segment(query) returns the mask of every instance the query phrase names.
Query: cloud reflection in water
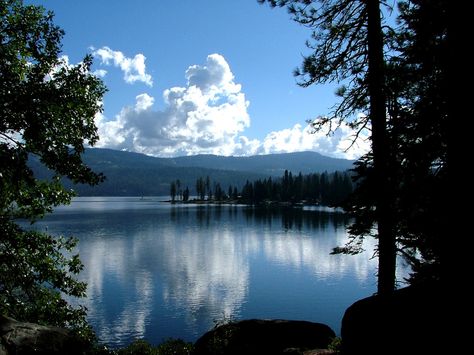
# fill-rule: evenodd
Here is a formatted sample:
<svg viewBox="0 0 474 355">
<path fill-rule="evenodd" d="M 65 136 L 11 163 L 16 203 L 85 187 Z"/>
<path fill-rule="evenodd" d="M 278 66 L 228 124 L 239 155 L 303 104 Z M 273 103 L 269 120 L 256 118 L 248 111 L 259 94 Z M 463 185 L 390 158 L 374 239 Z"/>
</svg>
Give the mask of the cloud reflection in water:
<svg viewBox="0 0 474 355">
<path fill-rule="evenodd" d="M 283 292 L 294 292 L 295 302 L 287 311 L 300 307 L 294 317 L 318 318 L 310 320 L 339 324 L 342 309 L 359 297 L 370 295 L 374 290 L 376 260 L 370 260 L 368 253 L 356 256 L 333 256 L 329 254 L 333 247 L 344 243 L 347 237 L 344 226 L 347 221 L 343 215 L 295 210 L 264 212 L 236 206 L 209 207 L 203 206 L 171 206 L 165 205 L 136 210 L 118 210 L 88 213 L 84 209 L 77 213 L 59 213 L 45 221 L 50 231 L 61 233 L 72 233 L 80 238 L 79 249 L 81 259 L 86 266 L 81 276 L 88 284 L 88 298 L 84 303 L 89 310 L 90 319 L 102 340 L 113 345 L 125 344 L 136 338 L 146 338 L 155 344 L 168 337 L 179 337 L 193 341 L 217 321 L 227 318 L 267 317 L 284 313 L 288 298 L 278 299 L 280 291 L 292 286 L 295 278 L 302 278 L 297 290 L 287 290 Z M 317 301 L 332 303 L 332 315 L 321 314 Z M 299 293 L 302 300 L 308 300 L 307 304 L 299 304 Z M 278 309 L 272 309 L 272 299 Z M 332 320 L 318 319 L 333 316 Z"/>
</svg>

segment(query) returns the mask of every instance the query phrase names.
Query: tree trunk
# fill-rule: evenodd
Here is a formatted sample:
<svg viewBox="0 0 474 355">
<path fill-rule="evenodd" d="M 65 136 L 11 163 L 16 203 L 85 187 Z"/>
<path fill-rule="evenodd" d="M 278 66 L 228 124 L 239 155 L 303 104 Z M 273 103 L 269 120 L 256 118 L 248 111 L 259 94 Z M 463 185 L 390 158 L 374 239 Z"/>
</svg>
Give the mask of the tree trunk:
<svg viewBox="0 0 474 355">
<path fill-rule="evenodd" d="M 368 86 L 370 98 L 370 118 L 372 125 L 372 142 L 374 169 L 375 173 L 376 207 L 378 230 L 378 254 L 379 259 L 378 276 L 378 292 L 380 295 L 392 293 L 395 288 L 396 250 L 395 237 L 393 227 L 391 204 L 392 198 L 391 179 L 389 171 L 390 163 L 390 144 L 387 138 L 386 107 L 383 48 L 383 44 L 379 0 L 365 0 L 367 5 L 368 27 Z"/>
</svg>

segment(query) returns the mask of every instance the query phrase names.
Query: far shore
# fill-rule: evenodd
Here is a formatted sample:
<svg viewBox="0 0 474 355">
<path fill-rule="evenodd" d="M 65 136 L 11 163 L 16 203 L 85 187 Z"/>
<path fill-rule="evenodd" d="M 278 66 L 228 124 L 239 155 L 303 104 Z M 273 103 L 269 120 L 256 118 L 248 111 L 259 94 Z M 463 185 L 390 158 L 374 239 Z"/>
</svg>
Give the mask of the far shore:
<svg viewBox="0 0 474 355">
<path fill-rule="evenodd" d="M 247 206 L 277 208 L 282 207 L 300 208 L 304 208 L 318 210 L 322 210 L 330 212 L 345 212 L 341 207 L 327 206 L 319 204 L 314 202 L 302 201 L 296 202 L 278 201 L 274 201 L 266 200 L 262 202 L 258 203 L 253 203 L 244 201 L 237 199 L 220 200 L 210 199 L 211 200 L 205 199 L 206 200 L 198 199 L 191 199 L 186 201 L 178 200 L 173 200 L 172 199 L 161 201 L 163 202 L 173 204 L 187 204 L 210 205 L 236 205 Z"/>
</svg>

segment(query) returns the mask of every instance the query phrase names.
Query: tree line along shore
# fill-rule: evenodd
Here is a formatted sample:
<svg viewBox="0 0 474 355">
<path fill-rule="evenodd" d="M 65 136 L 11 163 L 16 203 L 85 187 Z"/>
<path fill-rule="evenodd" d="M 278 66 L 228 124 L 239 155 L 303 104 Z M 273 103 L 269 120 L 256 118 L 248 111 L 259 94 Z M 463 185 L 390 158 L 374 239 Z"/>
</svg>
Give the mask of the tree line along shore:
<svg viewBox="0 0 474 355">
<path fill-rule="evenodd" d="M 188 186 L 183 186 L 179 179 L 170 182 L 170 202 L 174 203 L 181 202 L 197 202 L 236 203 L 258 205 L 268 204 L 287 205 L 301 204 L 331 206 L 335 207 L 341 206 L 353 190 L 354 186 L 350 171 L 338 171 L 331 173 L 326 172 L 320 173 L 304 174 L 300 173 L 296 175 L 286 170 L 281 178 L 273 178 L 259 179 L 252 182 L 247 180 L 241 189 L 231 185 L 226 188 L 216 181 L 212 180 L 209 176 L 198 178 L 192 191 Z"/>
</svg>

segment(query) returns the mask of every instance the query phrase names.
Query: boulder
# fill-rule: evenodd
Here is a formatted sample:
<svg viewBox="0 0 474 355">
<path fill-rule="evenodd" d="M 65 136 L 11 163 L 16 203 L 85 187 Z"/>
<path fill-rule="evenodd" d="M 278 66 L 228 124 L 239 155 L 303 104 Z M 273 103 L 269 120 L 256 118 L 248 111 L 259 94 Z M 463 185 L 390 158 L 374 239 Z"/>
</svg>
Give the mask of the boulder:
<svg viewBox="0 0 474 355">
<path fill-rule="evenodd" d="M 80 339 L 76 337 L 68 330 L 56 327 L 46 326 L 30 323 L 20 322 L 6 316 L 0 315 L 0 355 L 21 355 L 36 354 L 41 355 L 52 354 L 69 354 L 74 355 L 83 353 L 86 347 L 84 343 Z"/>
<path fill-rule="evenodd" d="M 287 354 L 310 349 L 326 349 L 335 335 L 334 331 L 328 326 L 324 324 L 304 321 L 278 320 L 260 320 L 255 319 L 229 323 L 218 327 L 203 335 L 195 344 L 194 355 L 214 355 L 253 354 Z"/>
<path fill-rule="evenodd" d="M 346 310 L 343 318 L 341 331 L 342 341 L 343 355 L 374 354 L 433 354 L 438 353 L 446 338 L 445 311 L 446 307 L 445 302 L 442 298 L 441 287 L 436 283 L 423 284 L 425 285 L 412 286 L 397 290 L 390 296 L 373 296 L 357 301 Z"/>
</svg>

